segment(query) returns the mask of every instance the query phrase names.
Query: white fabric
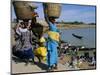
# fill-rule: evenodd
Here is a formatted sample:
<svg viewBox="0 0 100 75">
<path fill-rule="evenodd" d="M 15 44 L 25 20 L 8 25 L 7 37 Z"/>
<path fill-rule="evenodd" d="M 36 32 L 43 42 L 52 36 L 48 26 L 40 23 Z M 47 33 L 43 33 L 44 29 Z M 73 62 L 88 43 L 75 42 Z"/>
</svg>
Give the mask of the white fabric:
<svg viewBox="0 0 100 75">
<path fill-rule="evenodd" d="M 21 32 L 25 32 L 29 30 L 26 28 L 24 29 L 20 27 L 17 29 L 16 28 L 16 33 L 20 35 L 21 35 Z"/>
</svg>

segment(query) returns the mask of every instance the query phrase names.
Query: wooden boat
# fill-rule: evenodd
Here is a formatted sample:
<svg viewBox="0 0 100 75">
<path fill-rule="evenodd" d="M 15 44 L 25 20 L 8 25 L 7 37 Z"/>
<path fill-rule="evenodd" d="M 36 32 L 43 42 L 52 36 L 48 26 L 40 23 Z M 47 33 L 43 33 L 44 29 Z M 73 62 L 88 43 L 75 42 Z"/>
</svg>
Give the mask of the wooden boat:
<svg viewBox="0 0 100 75">
<path fill-rule="evenodd" d="M 72 33 L 73 36 L 79 39 L 82 39 L 84 37 L 82 36 L 77 35 L 73 33 Z"/>
</svg>

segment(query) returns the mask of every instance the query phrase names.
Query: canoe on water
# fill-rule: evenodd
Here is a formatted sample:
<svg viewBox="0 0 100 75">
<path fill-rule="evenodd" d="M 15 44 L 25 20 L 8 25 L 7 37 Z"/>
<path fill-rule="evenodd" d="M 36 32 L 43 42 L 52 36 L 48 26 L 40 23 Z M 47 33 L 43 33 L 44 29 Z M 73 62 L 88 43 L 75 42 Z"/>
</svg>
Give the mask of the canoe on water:
<svg viewBox="0 0 100 75">
<path fill-rule="evenodd" d="M 72 33 L 73 36 L 79 39 L 82 39 L 84 37 L 82 36 L 77 35 L 73 33 Z"/>
</svg>

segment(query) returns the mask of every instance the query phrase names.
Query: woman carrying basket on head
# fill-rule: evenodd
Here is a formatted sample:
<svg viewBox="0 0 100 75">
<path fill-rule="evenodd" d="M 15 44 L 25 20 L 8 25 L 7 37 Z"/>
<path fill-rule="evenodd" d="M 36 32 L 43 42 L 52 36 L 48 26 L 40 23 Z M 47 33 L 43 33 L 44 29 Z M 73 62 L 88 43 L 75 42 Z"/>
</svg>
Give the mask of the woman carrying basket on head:
<svg viewBox="0 0 100 75">
<path fill-rule="evenodd" d="M 30 60 L 28 59 L 32 59 L 33 62 L 34 60 L 34 55 L 32 49 L 32 34 L 30 30 L 29 31 L 30 27 L 30 24 L 29 24 L 25 22 L 21 22 L 20 26 L 21 24 L 21 27 L 18 26 L 20 25 L 17 25 L 16 32 L 18 36 L 19 36 L 18 41 L 13 49 L 13 55 L 21 59 L 23 59 L 28 60 L 26 62 Z"/>
<path fill-rule="evenodd" d="M 57 46 L 58 48 L 59 38 L 60 38 L 59 31 L 56 26 L 55 22 L 55 18 L 51 17 L 48 17 L 46 13 L 47 13 L 46 9 L 44 12 L 45 12 L 45 17 L 47 24 L 48 22 L 49 28 L 48 36 L 47 45 L 47 52 L 48 50 L 47 57 L 48 71 L 53 71 L 53 69 L 57 69 L 58 59 Z"/>
</svg>

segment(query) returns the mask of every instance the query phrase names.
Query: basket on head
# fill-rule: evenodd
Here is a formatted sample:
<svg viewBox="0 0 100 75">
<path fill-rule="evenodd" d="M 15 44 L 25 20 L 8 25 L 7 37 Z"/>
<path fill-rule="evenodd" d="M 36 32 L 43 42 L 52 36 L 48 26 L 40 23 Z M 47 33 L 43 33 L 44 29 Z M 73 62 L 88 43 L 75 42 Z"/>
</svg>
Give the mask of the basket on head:
<svg viewBox="0 0 100 75">
<path fill-rule="evenodd" d="M 17 19 L 22 19 L 20 20 L 27 19 L 32 19 L 32 9 L 31 8 L 28 4 L 28 2 L 24 1 L 13 1 L 13 4 L 15 12 Z"/>
<path fill-rule="evenodd" d="M 48 17 L 59 18 L 61 11 L 61 4 L 53 3 L 45 3 L 43 4 L 44 10 L 44 16 L 46 13 L 45 11 L 47 11 L 47 12 Z"/>
</svg>

